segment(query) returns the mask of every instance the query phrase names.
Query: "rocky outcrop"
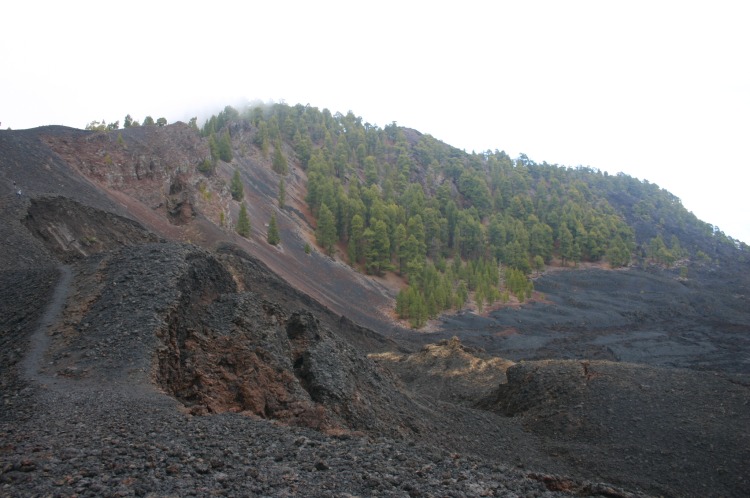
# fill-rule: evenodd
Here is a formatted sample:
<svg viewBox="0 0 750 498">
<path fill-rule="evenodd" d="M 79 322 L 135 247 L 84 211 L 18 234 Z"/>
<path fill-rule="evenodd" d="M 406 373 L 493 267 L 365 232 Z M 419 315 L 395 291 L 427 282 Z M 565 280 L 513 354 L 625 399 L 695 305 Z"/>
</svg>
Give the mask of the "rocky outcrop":
<svg viewBox="0 0 750 498">
<path fill-rule="evenodd" d="M 312 301 L 295 312 L 268 300 L 266 296 L 285 294 L 287 300 L 296 296 L 295 291 L 276 279 L 256 262 L 252 267 L 255 274 L 242 279 L 243 291 L 236 290 L 234 278 L 215 257 L 199 253 L 186 259 L 189 266 L 175 287 L 182 293 L 166 318 L 166 325 L 157 332 L 162 344 L 157 351 L 156 379 L 163 388 L 185 403 L 192 413 L 238 412 L 324 430 L 359 430 L 392 435 L 410 434 L 409 426 L 425 425 L 417 414 L 419 410 L 404 393 L 396 388 L 391 377 L 363 354 L 357 351 L 309 310 L 320 307 Z M 404 417 L 393 413 L 394 406 L 409 414 Z M 251 257 L 245 253 L 243 260 L 252 261 Z"/>
<path fill-rule="evenodd" d="M 158 237 L 135 221 L 104 211 L 92 208 L 65 197 L 38 197 L 30 200 L 30 204 L 23 222 L 30 232 L 44 243 L 48 250 L 63 262 L 70 262 L 94 254 L 112 250 L 125 246 L 157 241 Z"/>
<path fill-rule="evenodd" d="M 195 173 L 197 166 L 210 155 L 207 145 L 196 131 L 183 123 L 177 123 L 167 127 L 135 127 L 112 132 L 103 132 L 80 134 L 48 134 L 44 136 L 45 143 L 69 164 L 74 166 L 85 176 L 104 186 L 121 191 L 145 200 L 149 198 L 155 199 L 150 204 L 158 203 L 158 195 L 168 192 L 170 186 L 178 175 Z"/>
<path fill-rule="evenodd" d="M 549 361 L 519 362 L 507 370 L 507 383 L 499 385 L 495 393 L 480 405 L 486 408 L 521 421 L 526 430 L 545 439 L 563 461 L 572 462 L 590 475 L 606 474 L 615 481 L 629 475 L 648 476 L 642 485 L 655 494 L 737 496 L 740 489 L 748 489 L 744 469 L 750 456 L 750 436 L 746 429 L 750 424 L 750 413 L 747 409 L 750 387 L 745 377 L 680 369 L 671 369 L 603 361 Z M 694 480 L 689 492 L 683 477 L 688 475 Z"/>
<path fill-rule="evenodd" d="M 506 382 L 505 371 L 514 363 L 501 358 L 488 356 L 484 351 L 464 345 L 456 336 L 423 347 L 420 351 L 413 353 L 386 352 L 370 355 L 372 359 L 397 373 L 400 379 L 412 390 L 443 401 L 473 407 L 480 400 L 488 396 L 502 383 Z"/>
</svg>

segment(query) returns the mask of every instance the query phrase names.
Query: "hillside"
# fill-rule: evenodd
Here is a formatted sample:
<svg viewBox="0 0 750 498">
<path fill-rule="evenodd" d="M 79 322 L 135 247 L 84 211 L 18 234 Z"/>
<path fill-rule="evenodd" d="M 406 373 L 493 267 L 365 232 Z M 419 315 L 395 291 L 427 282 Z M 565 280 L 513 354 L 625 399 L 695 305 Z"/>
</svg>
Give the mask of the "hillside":
<svg viewBox="0 0 750 498">
<path fill-rule="evenodd" d="M 744 469 L 749 458 L 750 344 L 748 248 L 690 215 L 670 193 L 630 177 L 511 159 L 501 152 L 467 154 L 419 132 L 390 125 L 381 130 L 358 119 L 308 107 L 278 105 L 263 109 L 226 109 L 200 127 L 181 123 L 96 132 L 54 127 L 0 133 L 2 332 L 0 480 L 4 495 L 114 495 L 173 494 L 456 496 L 742 496 L 750 492 Z M 236 232 L 243 204 L 252 227 L 246 238 Z M 272 216 L 278 223 L 280 244 L 266 242 Z"/>
<path fill-rule="evenodd" d="M 419 132 L 390 125 L 380 129 L 351 114 L 332 116 L 327 110 L 279 104 L 264 108 L 248 108 L 241 112 L 229 107 L 206 122 L 200 132 L 210 140 L 212 158 L 233 158 L 241 171 L 246 170 L 246 157 L 269 164 L 276 175 L 277 190 L 267 189 L 266 196 L 280 195 L 281 179 L 288 176 L 297 196 L 295 207 L 310 208 L 305 219 L 316 226 L 315 241 L 327 253 L 370 275 L 381 276 L 392 271 L 409 284 L 398 296 L 396 313 L 417 329 L 444 311 L 461 310 L 467 304 L 480 312 L 498 302 L 531 298 L 533 286 L 524 276 L 559 267 L 568 268 L 590 263 L 613 268 L 655 265 L 666 268 L 679 265 L 685 278 L 693 267 L 724 261 L 748 264 L 749 248 L 689 214 L 676 197 L 652 184 L 621 175 L 613 176 L 586 168 L 569 168 L 537 163 L 524 156 L 514 161 L 502 151 L 467 154 Z M 273 179 L 262 182 L 273 187 Z M 245 184 L 258 180 L 243 178 Z"/>
</svg>

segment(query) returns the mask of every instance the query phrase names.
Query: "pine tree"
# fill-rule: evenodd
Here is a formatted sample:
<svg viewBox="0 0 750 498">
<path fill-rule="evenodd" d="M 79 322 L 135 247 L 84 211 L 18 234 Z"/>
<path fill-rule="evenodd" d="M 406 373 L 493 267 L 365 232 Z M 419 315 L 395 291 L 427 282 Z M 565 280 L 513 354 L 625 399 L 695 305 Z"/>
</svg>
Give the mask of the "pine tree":
<svg viewBox="0 0 750 498">
<path fill-rule="evenodd" d="M 280 208 L 282 209 L 285 207 L 285 203 L 286 191 L 284 178 L 281 178 L 279 183 L 278 190 L 278 203 Z"/>
<path fill-rule="evenodd" d="M 268 157 L 269 138 L 268 129 L 268 124 L 264 121 L 260 121 L 258 125 L 258 129 L 254 137 L 254 144 L 260 147 L 264 157 Z"/>
<path fill-rule="evenodd" d="M 364 159 L 365 182 L 367 186 L 370 186 L 378 183 L 378 172 L 377 167 L 376 160 L 373 156 L 369 156 Z"/>
<path fill-rule="evenodd" d="M 275 212 L 270 219 L 269 226 L 267 236 L 267 242 L 272 245 L 276 245 L 280 242 L 280 238 Z"/>
<path fill-rule="evenodd" d="M 420 328 L 425 325 L 428 317 L 427 306 L 424 297 L 421 293 L 410 287 L 411 290 L 410 295 L 409 314 L 411 326 L 416 329 Z"/>
<path fill-rule="evenodd" d="M 303 169 L 306 169 L 312 154 L 313 146 L 309 136 L 305 133 L 304 137 L 297 131 L 295 134 L 293 142 L 293 147 Z"/>
<path fill-rule="evenodd" d="M 232 156 L 231 139 L 228 130 L 225 130 L 217 144 L 218 146 L 218 155 L 221 160 L 225 162 L 231 162 L 233 157 Z"/>
<path fill-rule="evenodd" d="M 318 221 L 318 226 L 316 234 L 316 239 L 319 245 L 322 246 L 329 255 L 333 254 L 333 247 L 336 240 L 336 222 L 333 214 L 325 203 L 320 206 Z"/>
<path fill-rule="evenodd" d="M 567 261 L 573 259 L 574 253 L 574 243 L 573 236 L 571 232 L 565 223 L 560 228 L 559 238 L 560 248 L 560 253 L 562 260 L 563 265 L 565 265 Z"/>
<path fill-rule="evenodd" d="M 481 287 L 476 290 L 475 295 L 475 300 L 478 312 L 481 313 L 483 312 L 484 302 L 485 296 L 483 291 Z"/>
<path fill-rule="evenodd" d="M 394 252 L 398 263 L 398 270 L 400 274 L 404 275 L 407 260 L 406 253 L 406 247 L 407 235 L 406 229 L 403 224 L 398 224 L 395 231 L 394 238 L 392 242 Z M 414 241 L 416 244 L 416 239 Z"/>
<path fill-rule="evenodd" d="M 249 218 L 246 207 L 244 203 L 242 203 L 240 208 L 238 220 L 236 230 L 238 234 L 246 238 L 250 235 L 251 227 Z"/>
<path fill-rule="evenodd" d="M 233 199 L 237 201 L 242 201 L 244 197 L 244 188 L 241 179 L 240 174 L 238 169 L 235 169 L 230 185 L 230 191 Z"/>
<path fill-rule="evenodd" d="M 369 272 L 377 275 L 381 275 L 383 271 L 390 268 L 390 242 L 388 236 L 388 231 L 386 223 L 381 220 L 377 220 L 374 224 L 373 230 L 372 243 L 370 244 L 367 264 Z"/>
<path fill-rule="evenodd" d="M 537 254 L 534 258 L 534 267 L 537 272 L 541 272 L 544 269 L 545 265 L 543 257 Z"/>
<path fill-rule="evenodd" d="M 277 141 L 274 146 L 274 153 L 272 161 L 272 169 L 277 173 L 281 175 L 286 175 L 288 172 L 288 164 L 286 159 L 283 154 L 281 142 Z"/>
<path fill-rule="evenodd" d="M 401 319 L 408 318 L 408 303 L 407 288 L 402 288 L 397 295 L 396 300 L 396 310 L 397 316 Z"/>
<path fill-rule="evenodd" d="M 350 252 L 352 257 L 350 257 L 352 263 L 360 261 L 364 255 L 364 242 L 363 238 L 364 230 L 364 223 L 363 219 L 359 214 L 355 214 L 352 218 L 350 224 L 350 236 L 349 243 L 351 250 Z"/>
<path fill-rule="evenodd" d="M 457 289 L 455 298 L 456 304 L 456 308 L 460 310 L 463 308 L 468 298 L 468 290 L 464 281 L 460 281 Z"/>
</svg>

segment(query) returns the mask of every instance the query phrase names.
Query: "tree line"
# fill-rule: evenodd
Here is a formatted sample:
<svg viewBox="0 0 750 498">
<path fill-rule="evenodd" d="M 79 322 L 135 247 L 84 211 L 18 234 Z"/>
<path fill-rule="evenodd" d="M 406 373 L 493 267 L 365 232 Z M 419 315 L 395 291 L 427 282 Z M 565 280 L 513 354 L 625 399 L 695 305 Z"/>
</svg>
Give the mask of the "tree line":
<svg viewBox="0 0 750 498">
<path fill-rule="evenodd" d="M 523 155 L 514 160 L 501 150 L 469 154 L 421 133 L 391 123 L 383 128 L 366 123 L 349 111 L 346 115 L 301 105 L 276 104 L 246 108 L 241 112 L 229 107 L 207 120 L 201 130 L 221 160 L 220 143 L 231 143 L 229 123 L 242 120 L 252 130 L 253 142 L 272 163 L 272 168 L 284 178 L 290 159 L 307 172 L 306 201 L 317 223 L 316 241 L 326 254 L 340 253 L 352 266 L 374 276 L 394 271 L 409 283 L 398 296 L 396 313 L 417 328 L 444 310 L 461 308 L 472 298 L 478 309 L 514 295 L 520 301 L 528 298 L 533 288 L 528 276 L 552 263 L 573 267 L 581 262 L 605 262 L 614 267 L 630 265 L 635 257 L 642 256 L 667 265 L 690 252 L 681 247 L 677 233 L 656 228 L 653 234 L 632 221 L 648 203 L 663 205 L 665 194 L 624 175 L 611 175 L 587 168 L 569 168 L 535 162 Z M 680 205 L 671 200 L 671 205 L 686 222 L 694 223 Z M 624 186 L 637 201 L 622 200 Z"/>
</svg>

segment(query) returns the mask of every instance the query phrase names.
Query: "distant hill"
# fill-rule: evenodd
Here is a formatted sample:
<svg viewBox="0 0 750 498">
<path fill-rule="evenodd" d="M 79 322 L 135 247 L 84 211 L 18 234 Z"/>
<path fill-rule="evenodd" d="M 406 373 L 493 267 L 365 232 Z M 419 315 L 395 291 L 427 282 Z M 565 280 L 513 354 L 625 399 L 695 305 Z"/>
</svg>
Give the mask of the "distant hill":
<svg viewBox="0 0 750 498">
<path fill-rule="evenodd" d="M 93 122 L 91 131 L 54 126 L 0 133 L 0 352 L 0 484 L 11 495 L 191 494 L 351 496 L 748 496 L 750 349 L 750 261 L 748 249 L 687 212 L 676 197 L 652 184 L 588 169 L 542 164 L 496 150 L 472 155 L 409 128 L 371 126 L 350 112 L 346 116 L 307 106 L 275 105 L 242 109 L 227 107 L 205 122 L 117 126 Z"/>
<path fill-rule="evenodd" d="M 684 267 L 724 262 L 748 262 L 750 254 L 748 246 L 732 239 L 687 211 L 675 196 L 653 184 L 621 174 L 612 175 L 587 168 L 539 164 L 523 155 L 514 160 L 500 150 L 469 154 L 422 133 L 392 124 L 379 129 L 351 113 L 332 115 L 328 110 L 299 105 L 276 104 L 237 110 L 229 106 L 203 124 L 200 133 L 210 141 L 212 161 L 233 159 L 241 164 L 249 149 L 266 161 L 281 179 L 301 169 L 306 174 L 300 185 L 320 249 L 359 270 L 377 276 L 392 271 L 410 285 L 399 296 L 396 313 L 417 328 L 444 311 L 460 309 L 472 301 L 478 310 L 515 298 L 520 301 L 532 296 L 532 286 L 526 277 L 552 267 L 576 267 L 581 263 L 594 263 L 613 268 L 654 264 L 668 269 L 679 262 Z"/>
</svg>

